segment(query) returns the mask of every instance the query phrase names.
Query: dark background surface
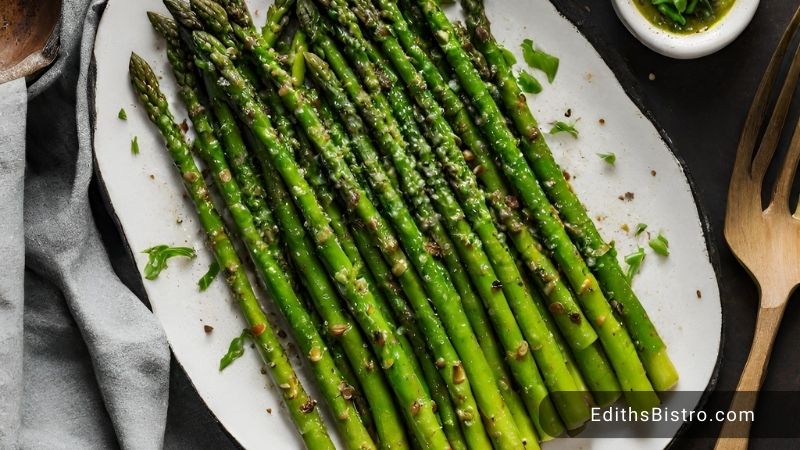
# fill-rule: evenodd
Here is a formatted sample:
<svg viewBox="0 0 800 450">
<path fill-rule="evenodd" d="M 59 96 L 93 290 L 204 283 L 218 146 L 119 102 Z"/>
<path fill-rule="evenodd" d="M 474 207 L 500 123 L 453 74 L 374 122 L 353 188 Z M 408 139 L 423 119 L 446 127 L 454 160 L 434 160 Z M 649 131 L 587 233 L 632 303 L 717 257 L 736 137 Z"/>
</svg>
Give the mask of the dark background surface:
<svg viewBox="0 0 800 450">
<path fill-rule="evenodd" d="M 716 54 L 693 61 L 672 60 L 650 51 L 629 34 L 617 18 L 609 1 L 551 0 L 555 5 L 577 26 L 599 51 L 633 98 L 665 133 L 678 157 L 684 162 L 709 225 L 712 257 L 716 259 L 723 309 L 723 345 L 717 389 L 734 390 L 746 358 L 754 330 L 757 302 L 757 289 L 729 251 L 722 234 L 727 188 L 739 133 L 754 93 L 773 50 L 800 0 L 763 0 L 753 21 L 735 42 Z M 797 302 L 792 301 L 787 309 L 775 346 L 763 389 L 781 391 L 798 390 L 800 386 L 800 359 L 795 351 L 800 339 L 800 319 Z M 118 274 L 141 298 L 145 298 L 139 277 L 114 225 L 106 211 L 95 183 L 91 190 L 95 216 Z M 207 411 L 182 417 L 183 406 L 199 404 L 198 397 L 179 367 L 173 363 L 170 409 L 170 426 L 174 428 L 187 425 L 184 420 L 212 423 Z M 751 449 L 800 448 L 800 443 L 770 438 L 751 442 Z M 711 448 L 713 439 L 681 438 L 674 443 L 673 448 Z M 695 424 L 690 432 L 713 436 L 716 425 Z M 764 430 L 771 424 L 758 421 L 758 410 L 753 432 Z M 760 403 L 758 409 L 769 408 L 770 404 Z M 655 80 L 648 80 L 651 73 L 655 75 Z M 796 115 L 789 118 L 795 123 Z M 710 406 L 715 406 L 713 397 Z"/>
</svg>

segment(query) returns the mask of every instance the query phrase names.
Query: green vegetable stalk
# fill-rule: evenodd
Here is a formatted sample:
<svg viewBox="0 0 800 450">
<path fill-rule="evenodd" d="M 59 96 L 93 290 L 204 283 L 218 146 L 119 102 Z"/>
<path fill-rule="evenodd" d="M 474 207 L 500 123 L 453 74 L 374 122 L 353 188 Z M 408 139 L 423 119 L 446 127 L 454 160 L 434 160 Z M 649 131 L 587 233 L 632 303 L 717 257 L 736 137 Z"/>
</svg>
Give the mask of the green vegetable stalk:
<svg viewBox="0 0 800 450">
<path fill-rule="evenodd" d="M 383 314 L 376 308 L 374 299 L 362 278 L 357 278 L 358 273 L 336 240 L 323 209 L 301 172 L 290 150 L 278 140 L 265 114 L 258 107 L 252 91 L 225 53 L 225 49 L 210 35 L 195 31 L 194 36 L 197 47 L 215 64 L 224 82 L 219 83 L 246 124 L 268 150 L 270 159 L 288 187 L 296 204 L 305 218 L 318 249 L 318 253 L 325 262 L 330 275 L 335 279 L 342 294 L 347 300 L 357 320 L 371 338 L 371 344 L 393 388 L 405 413 L 411 413 L 414 431 L 421 444 L 444 449 L 447 441 L 438 423 L 429 397 L 426 393 L 421 381 L 414 372 L 410 357 L 399 345 L 396 336 Z M 291 78 L 278 64 L 274 53 L 266 47 L 252 28 L 243 29 L 237 24 L 238 31 L 246 49 L 254 56 L 260 58 L 259 64 L 277 85 L 284 101 L 297 116 L 309 136 L 326 146 L 330 146 L 329 135 L 325 132 L 311 106 L 292 86 Z"/>
<path fill-rule="evenodd" d="M 133 86 L 151 121 L 158 127 L 166 142 L 169 151 L 186 189 L 196 208 L 199 218 L 218 263 L 225 268 L 227 281 L 249 325 L 259 352 L 276 384 L 280 387 L 280 391 L 290 415 L 307 447 L 313 450 L 331 449 L 335 448 L 327 433 L 319 411 L 313 407 L 314 403 L 303 388 L 265 315 L 262 311 L 233 245 L 226 233 L 224 224 L 210 199 L 207 187 L 178 126 L 168 108 L 168 104 L 158 85 L 157 78 L 147 63 L 136 54 L 132 54 L 130 64 L 130 75 Z"/>
<path fill-rule="evenodd" d="M 554 256 L 582 303 L 583 310 L 595 326 L 623 387 L 626 392 L 641 391 L 637 395 L 627 394 L 634 408 L 645 409 L 657 404 L 658 400 L 636 354 L 633 343 L 625 330 L 614 316 L 610 305 L 603 295 L 596 280 L 570 240 L 564 227 L 519 150 L 514 136 L 507 127 L 499 109 L 458 42 L 448 18 L 433 0 L 418 0 L 438 41 L 459 79 L 485 120 L 481 125 L 501 160 L 508 177 L 515 185 L 522 199 L 530 209 L 545 240 L 545 247 L 552 251 Z M 505 73 L 499 72 L 502 84 L 517 83 L 512 76 L 504 77 Z M 515 102 L 519 102 L 525 96 L 518 93 L 515 97 Z M 484 52 L 490 62 L 498 66 L 498 61 L 492 59 Z M 504 58 L 501 63 L 505 67 Z"/>
<path fill-rule="evenodd" d="M 653 388 L 660 391 L 668 389 L 678 381 L 678 374 L 668 356 L 665 345 L 643 307 L 634 293 L 616 257 L 616 252 L 604 241 L 585 208 L 570 187 L 554 158 L 527 105 L 519 101 L 521 93 L 492 34 L 480 0 L 462 0 L 469 17 L 467 23 L 473 32 L 477 46 L 484 54 L 489 62 L 497 67 L 499 87 L 503 93 L 504 102 L 518 131 L 524 137 L 521 148 L 530 166 L 526 168 L 510 148 L 505 158 L 510 179 L 514 180 L 526 195 L 526 201 L 536 213 L 534 205 L 540 205 L 541 212 L 545 212 L 544 199 L 539 200 L 532 197 L 541 190 L 525 191 L 536 181 L 525 175 L 525 179 L 518 176 L 520 172 L 529 172 L 531 167 L 547 196 L 557 208 L 563 222 L 567 224 L 576 245 L 561 247 L 563 240 L 554 241 L 553 245 L 561 248 L 556 253 L 565 263 L 561 267 L 572 267 L 565 258 L 577 248 L 586 261 L 592 262 L 591 266 L 583 265 L 592 271 L 609 301 L 618 303 L 626 330 L 635 345 Z M 632 371 L 628 380 L 646 391 L 647 383 Z M 464 82 L 470 74 L 466 67 L 460 71 L 463 85 L 474 86 Z M 493 102 L 483 102 L 486 112 L 497 110 Z M 492 131 L 504 136 L 508 130 L 503 127 Z M 639 372 L 638 367 L 631 362 L 627 369 Z M 598 305 L 601 291 L 587 293 L 598 297 Z M 616 369 L 621 380 L 628 377 L 620 375 L 621 367 Z M 614 361 L 615 357 L 609 350 L 609 357 Z M 597 284 L 589 277 L 589 285 Z M 630 391 L 625 382 L 622 387 Z"/>
<path fill-rule="evenodd" d="M 285 270 L 275 258 L 275 251 L 263 239 L 252 214 L 245 205 L 242 193 L 226 161 L 222 146 L 214 134 L 215 127 L 209 112 L 200 101 L 199 80 L 194 65 L 189 62 L 189 53 L 180 43 L 176 25 L 167 28 L 167 22 L 156 15 L 150 15 L 155 28 L 167 39 L 167 52 L 169 61 L 178 83 L 180 95 L 185 104 L 197 135 L 195 143 L 200 155 L 212 174 L 216 185 L 231 214 L 233 221 L 257 271 L 289 324 L 301 350 L 307 357 L 321 391 L 337 420 L 336 425 L 342 432 L 348 447 L 353 449 L 376 448 L 351 401 L 345 400 L 339 391 L 343 379 L 306 309 L 295 292 Z M 363 349 L 363 340 L 356 344 Z M 346 326 L 347 322 L 343 320 L 341 324 Z"/>
</svg>

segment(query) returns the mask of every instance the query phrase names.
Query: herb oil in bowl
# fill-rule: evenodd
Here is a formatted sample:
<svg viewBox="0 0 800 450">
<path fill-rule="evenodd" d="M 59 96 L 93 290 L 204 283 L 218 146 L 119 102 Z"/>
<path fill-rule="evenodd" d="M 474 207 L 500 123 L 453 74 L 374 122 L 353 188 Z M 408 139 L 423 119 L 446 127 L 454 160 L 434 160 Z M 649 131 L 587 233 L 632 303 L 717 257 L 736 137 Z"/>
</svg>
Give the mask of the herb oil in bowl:
<svg viewBox="0 0 800 450">
<path fill-rule="evenodd" d="M 650 23 L 663 30 L 678 34 L 691 34 L 704 32 L 722 19 L 731 8 L 735 0 L 634 0 L 633 2 L 639 11 Z"/>
</svg>

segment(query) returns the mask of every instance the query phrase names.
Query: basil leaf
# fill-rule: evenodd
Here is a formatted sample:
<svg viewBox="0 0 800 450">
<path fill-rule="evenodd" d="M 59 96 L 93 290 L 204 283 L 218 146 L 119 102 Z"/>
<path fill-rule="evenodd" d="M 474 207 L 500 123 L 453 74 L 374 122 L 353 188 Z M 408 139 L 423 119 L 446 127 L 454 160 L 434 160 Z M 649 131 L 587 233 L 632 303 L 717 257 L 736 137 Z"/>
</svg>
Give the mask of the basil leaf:
<svg viewBox="0 0 800 450">
<path fill-rule="evenodd" d="M 214 280 L 217 276 L 220 270 L 220 267 L 217 261 L 213 261 L 210 266 L 207 272 L 200 278 L 198 282 L 198 286 L 200 291 L 205 291 Z"/>
<path fill-rule="evenodd" d="M 635 274 L 639 272 L 640 268 L 644 261 L 646 255 L 644 250 L 642 247 L 638 247 L 637 250 L 630 254 L 625 256 L 624 260 L 628 266 L 627 274 L 626 275 L 629 282 L 631 282 Z"/>
<path fill-rule="evenodd" d="M 639 236 L 642 233 L 647 229 L 648 225 L 643 223 L 640 223 L 636 226 L 634 234 L 635 236 Z"/>
<path fill-rule="evenodd" d="M 138 142 L 138 136 L 134 136 L 131 142 L 131 153 L 134 155 L 138 155 L 140 151 L 139 145 Z"/>
<path fill-rule="evenodd" d="M 523 70 L 519 73 L 518 78 L 518 82 L 523 92 L 534 94 L 538 94 L 542 91 L 542 87 L 538 80 L 527 72 Z"/>
<path fill-rule="evenodd" d="M 553 126 L 549 132 L 549 134 L 556 134 L 560 133 L 565 132 L 569 134 L 575 138 L 577 138 L 579 133 L 575 127 L 575 123 L 569 123 L 561 121 L 556 121 Z"/>
<path fill-rule="evenodd" d="M 530 39 L 525 39 L 521 46 L 524 59 L 530 67 L 543 71 L 546 75 L 549 83 L 553 82 L 557 73 L 559 65 L 559 59 L 540 50 L 534 48 L 533 43 Z"/>
<path fill-rule="evenodd" d="M 159 275 L 167 266 L 167 260 L 172 257 L 179 256 L 194 258 L 196 254 L 194 249 L 186 247 L 172 247 L 165 245 L 158 245 L 142 251 L 149 255 L 148 261 L 144 269 L 144 275 L 147 280 L 155 280 Z"/>
<path fill-rule="evenodd" d="M 614 166 L 616 161 L 616 155 L 613 153 L 598 153 L 597 155 L 605 162 L 610 165 Z"/>
<path fill-rule="evenodd" d="M 670 252 L 669 249 L 669 243 L 666 237 L 659 233 L 659 235 L 648 242 L 649 246 L 658 254 L 664 256 L 669 256 Z"/>
<path fill-rule="evenodd" d="M 669 19 L 681 26 L 686 25 L 686 20 L 680 12 L 672 5 L 666 2 L 662 2 L 657 4 L 657 8 L 661 14 L 665 16 Z"/>
<path fill-rule="evenodd" d="M 250 335 L 249 331 L 245 329 L 240 336 L 233 339 L 230 344 L 227 352 L 220 360 L 219 367 L 219 371 L 222 371 L 237 359 L 241 357 L 244 353 L 244 345 L 246 340 Z"/>
</svg>

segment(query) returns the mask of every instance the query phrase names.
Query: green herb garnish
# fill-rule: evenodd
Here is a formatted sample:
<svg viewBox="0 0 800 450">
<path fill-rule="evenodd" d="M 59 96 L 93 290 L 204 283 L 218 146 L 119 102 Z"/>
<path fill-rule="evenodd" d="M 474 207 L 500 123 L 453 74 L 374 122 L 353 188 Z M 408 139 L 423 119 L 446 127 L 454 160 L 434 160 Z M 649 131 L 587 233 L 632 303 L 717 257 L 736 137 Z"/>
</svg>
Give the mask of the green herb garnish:
<svg viewBox="0 0 800 450">
<path fill-rule="evenodd" d="M 142 252 L 149 255 L 148 261 L 144 269 L 144 275 L 147 280 L 155 280 L 159 275 L 167 266 L 167 260 L 172 257 L 181 256 L 190 258 L 194 258 L 196 254 L 194 249 L 186 247 L 171 247 L 167 245 L 159 245 L 147 249 Z"/>
<path fill-rule="evenodd" d="M 643 223 L 639 223 L 636 227 L 634 233 L 635 236 L 639 236 L 642 233 L 647 229 L 648 225 Z"/>
<path fill-rule="evenodd" d="M 121 120 L 127 120 L 127 114 L 124 108 L 121 108 L 119 112 L 118 113 L 118 118 Z"/>
<path fill-rule="evenodd" d="M 549 132 L 549 134 L 555 134 L 565 132 L 571 135 L 575 138 L 577 138 L 579 133 L 575 127 L 575 123 L 569 123 L 562 121 L 556 121 Z"/>
<path fill-rule="evenodd" d="M 220 267 L 217 261 L 213 261 L 210 265 L 208 271 L 200 278 L 198 282 L 198 286 L 200 291 L 205 291 L 214 280 L 220 271 Z"/>
<path fill-rule="evenodd" d="M 220 372 L 227 367 L 234 361 L 239 358 L 244 354 L 244 346 L 246 339 L 251 336 L 249 330 L 245 329 L 241 334 L 241 335 L 233 339 L 230 344 L 227 353 L 220 359 L 219 368 Z"/>
<path fill-rule="evenodd" d="M 687 25 L 687 16 L 714 17 L 714 9 L 709 0 L 651 0 L 651 4 L 665 17 L 681 27 Z"/>
<path fill-rule="evenodd" d="M 625 262 L 628 266 L 627 274 L 626 275 L 629 282 L 631 282 L 635 274 L 638 273 L 646 255 L 643 247 L 638 247 L 636 251 L 624 257 Z"/>
<path fill-rule="evenodd" d="M 514 66 L 517 62 L 517 60 L 515 56 L 511 51 L 504 47 L 501 47 L 501 51 L 504 59 L 506 63 L 509 67 Z"/>
<path fill-rule="evenodd" d="M 613 153 L 598 153 L 597 155 L 605 162 L 610 165 L 615 165 L 616 159 L 616 155 Z"/>
<path fill-rule="evenodd" d="M 134 155 L 138 155 L 140 151 L 139 145 L 138 142 L 138 136 L 134 136 L 131 142 L 131 153 Z"/>
<path fill-rule="evenodd" d="M 519 73 L 518 78 L 518 82 L 522 90 L 527 93 L 536 94 L 540 93 L 542 91 L 542 87 L 538 80 L 527 72 L 523 70 Z"/>
<path fill-rule="evenodd" d="M 664 256 L 669 256 L 670 253 L 669 248 L 669 243 L 666 237 L 665 237 L 660 232 L 659 235 L 648 242 L 649 246 L 658 254 Z"/>
<path fill-rule="evenodd" d="M 538 49 L 534 48 L 533 41 L 529 39 L 525 39 L 521 45 L 524 59 L 530 67 L 543 71 L 546 75 L 549 83 L 553 82 L 557 73 L 559 65 L 559 59 Z"/>
</svg>

